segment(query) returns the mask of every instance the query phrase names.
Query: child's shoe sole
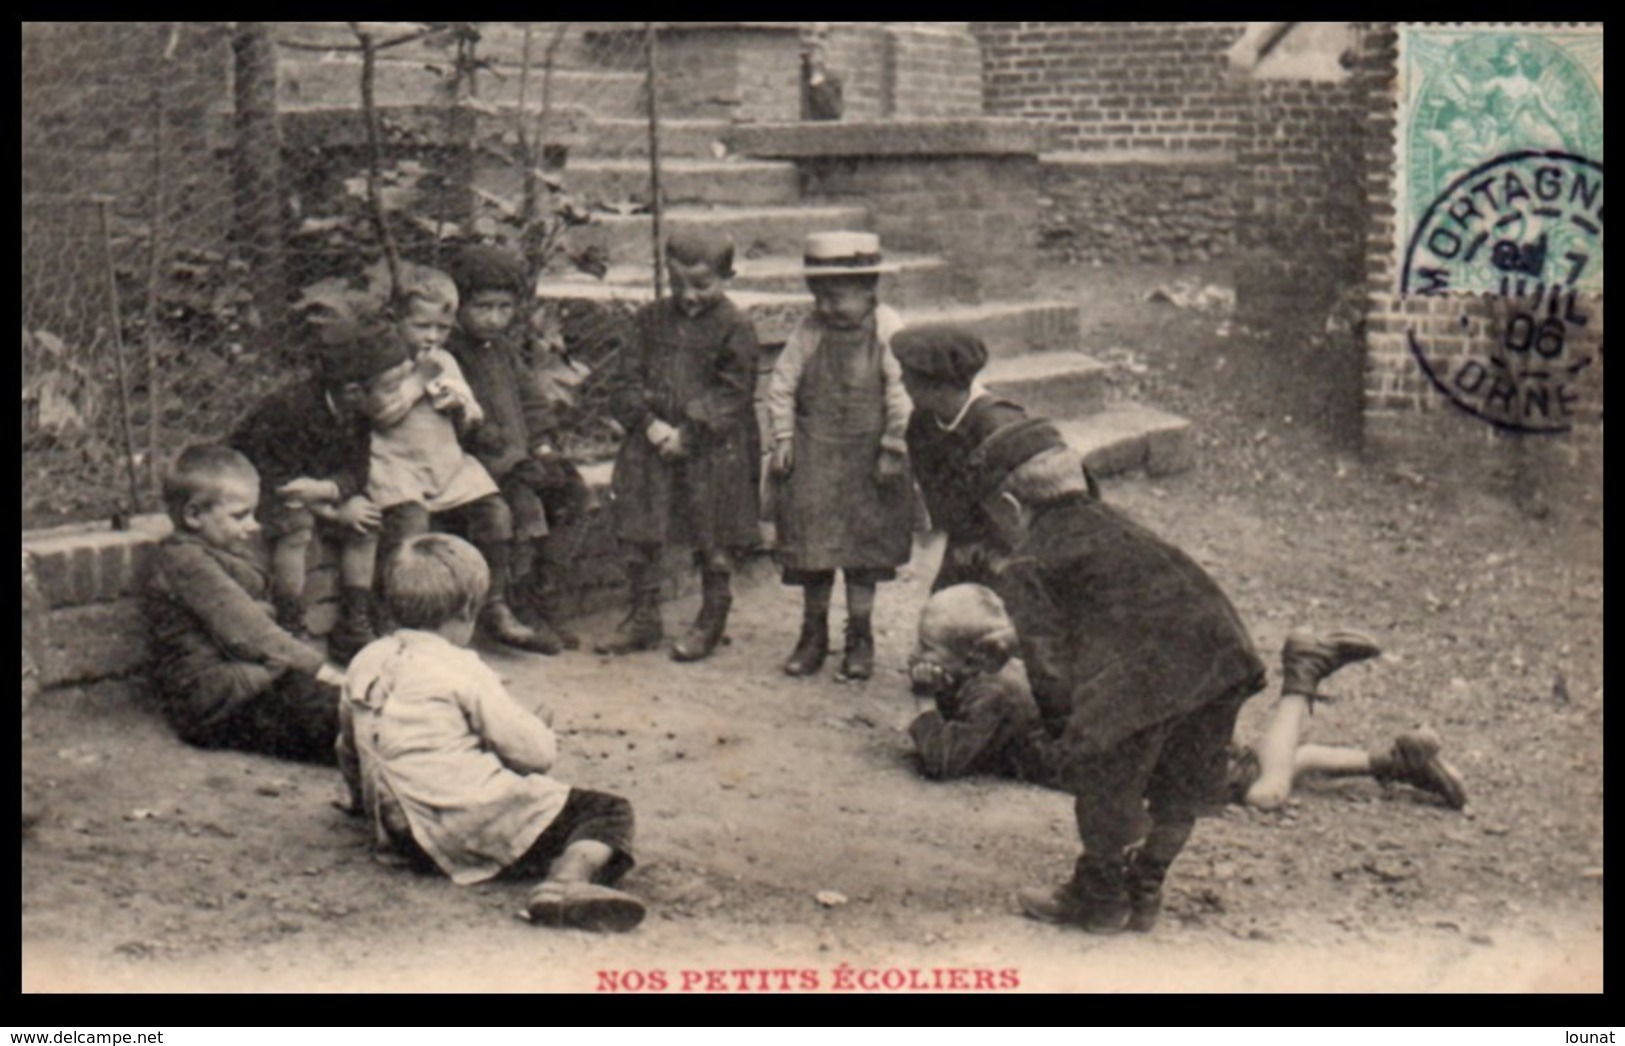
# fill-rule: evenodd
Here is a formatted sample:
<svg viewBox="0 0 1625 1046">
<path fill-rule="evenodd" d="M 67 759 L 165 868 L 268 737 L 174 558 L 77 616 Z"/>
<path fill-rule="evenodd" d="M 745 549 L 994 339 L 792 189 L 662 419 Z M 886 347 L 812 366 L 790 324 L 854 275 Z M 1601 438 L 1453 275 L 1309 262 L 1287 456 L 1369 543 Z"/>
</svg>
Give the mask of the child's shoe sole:
<svg viewBox="0 0 1625 1046">
<path fill-rule="evenodd" d="M 583 930 L 602 933 L 623 933 L 635 928 L 644 920 L 646 909 L 642 902 L 629 894 L 598 884 L 543 882 L 533 889 L 527 901 L 527 916 L 534 925 Z"/>
</svg>

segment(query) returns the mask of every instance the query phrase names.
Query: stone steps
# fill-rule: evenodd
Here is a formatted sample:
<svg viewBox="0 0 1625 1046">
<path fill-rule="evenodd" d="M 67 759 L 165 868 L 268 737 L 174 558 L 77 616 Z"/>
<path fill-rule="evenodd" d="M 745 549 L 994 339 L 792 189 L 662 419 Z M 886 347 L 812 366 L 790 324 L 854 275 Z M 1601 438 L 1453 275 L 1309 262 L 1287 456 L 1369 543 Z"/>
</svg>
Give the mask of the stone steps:
<svg viewBox="0 0 1625 1046">
<path fill-rule="evenodd" d="M 1108 476 L 1143 470 L 1149 476 L 1161 476 L 1188 470 L 1194 462 L 1194 441 L 1192 423 L 1175 415 L 1138 404 L 1116 404 L 1086 416 L 1057 420 L 1057 426 L 1070 445 L 1083 455 L 1085 461 L 1097 475 Z"/>
<path fill-rule="evenodd" d="M 1034 413 L 1056 419 L 1071 419 L 1099 412 L 1105 408 L 1108 378 L 1112 369 L 1079 351 L 1053 351 L 990 360 L 980 378 L 991 392 L 1010 399 Z"/>
<path fill-rule="evenodd" d="M 588 117 L 562 127 L 550 137 L 570 145 L 575 154 L 602 159 L 640 157 L 646 159 L 649 154 L 649 132 L 647 120 L 638 118 Z M 719 119 L 663 119 L 660 123 L 661 156 L 665 158 L 715 158 L 719 152 L 727 153 L 726 142 L 734 126 L 731 120 Z"/>
<path fill-rule="evenodd" d="M 669 206 L 693 205 L 755 207 L 799 204 L 799 182 L 794 163 L 665 157 L 661 166 L 662 195 Z M 646 158 L 571 159 L 557 175 L 570 195 L 585 201 L 648 203 L 651 199 L 649 165 Z M 496 161 L 482 161 L 476 168 L 477 184 L 485 190 L 517 200 L 522 193 L 522 171 Z"/>
<path fill-rule="evenodd" d="M 1078 340 L 1076 308 L 1061 302 L 1001 302 L 974 306 L 934 305 L 900 308 L 905 324 L 916 326 L 931 323 L 951 323 L 974 330 L 987 344 L 991 358 L 998 362 L 1041 352 L 1080 356 L 1074 350 Z M 751 317 L 763 345 L 781 344 L 812 305 L 812 297 L 803 290 L 799 293 L 734 289 L 729 292 L 733 301 Z M 653 299 L 652 287 L 649 282 L 629 283 L 602 282 L 576 277 L 544 279 L 536 292 L 541 299 L 638 306 Z"/>
<path fill-rule="evenodd" d="M 668 231 L 698 224 L 731 234 L 740 254 L 788 254 L 802 251 L 807 233 L 831 229 L 862 229 L 868 226 L 868 213 L 862 206 L 814 206 L 714 207 L 681 206 L 668 209 L 662 218 Z M 636 262 L 650 256 L 651 218 L 645 215 L 602 215 L 595 223 L 570 230 L 571 242 L 576 248 L 597 245 L 607 250 L 610 263 Z"/>
<path fill-rule="evenodd" d="M 935 255 L 889 254 L 886 258 L 900 267 L 899 271 L 882 275 L 879 290 L 881 300 L 897 308 L 922 307 L 941 302 L 947 297 L 949 269 L 945 261 Z M 750 258 L 736 257 L 736 275 L 729 285 L 729 294 L 747 292 L 798 296 L 797 301 L 810 306 L 799 254 Z M 600 283 L 631 288 L 652 287 L 652 266 L 644 262 L 613 265 L 601 282 L 585 274 L 565 278 L 559 282 L 590 285 Z"/>
<path fill-rule="evenodd" d="M 289 60 L 285 51 L 278 75 L 278 107 L 283 110 L 359 106 L 362 61 L 357 54 L 325 53 L 313 59 L 304 56 Z M 596 117 L 634 118 L 645 111 L 643 75 L 635 72 L 566 69 L 554 71 L 553 97 L 563 108 L 575 110 L 585 104 Z M 445 104 L 446 78 L 430 70 L 423 62 L 380 60 L 376 68 L 375 97 L 379 107 Z M 501 76 L 485 75 L 479 79 L 479 99 L 489 105 L 510 106 L 517 105 L 520 79 L 517 67 L 500 68 Z M 540 106 L 541 83 L 534 75 L 527 87 L 527 105 Z"/>
<path fill-rule="evenodd" d="M 985 341 L 991 358 L 1000 359 L 1036 353 L 1075 350 L 1080 342 L 1081 332 L 1077 307 L 1071 303 L 1052 301 L 999 301 L 977 304 L 949 304 L 926 308 L 909 308 L 904 317 L 910 325 L 951 324 L 973 330 Z"/>
</svg>

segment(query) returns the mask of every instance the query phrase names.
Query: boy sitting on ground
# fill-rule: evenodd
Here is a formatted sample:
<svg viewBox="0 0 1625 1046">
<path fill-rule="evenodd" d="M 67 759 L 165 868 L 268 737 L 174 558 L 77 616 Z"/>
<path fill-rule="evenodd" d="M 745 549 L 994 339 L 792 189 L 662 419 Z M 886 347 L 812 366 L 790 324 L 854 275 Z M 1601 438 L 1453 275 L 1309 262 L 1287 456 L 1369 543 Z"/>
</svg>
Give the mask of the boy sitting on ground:
<svg viewBox="0 0 1625 1046">
<path fill-rule="evenodd" d="M 205 748 L 228 747 L 306 761 L 331 761 L 338 730 L 338 686 L 344 675 L 317 650 L 277 624 L 269 599 L 272 583 L 255 538 L 259 529 L 254 512 L 260 496 L 260 479 L 249 459 L 229 446 L 203 445 L 183 450 L 165 479 L 164 498 L 176 530 L 158 547 L 143 602 L 152 641 L 154 682 L 162 698 L 165 716 L 184 741 Z"/>
<path fill-rule="evenodd" d="M 633 929 L 644 917 L 643 903 L 611 886 L 632 867 L 632 806 L 620 796 L 574 788 L 550 776 L 558 741 L 546 721 L 522 707 L 468 645 L 490 585 L 490 571 L 477 549 L 450 534 L 426 534 L 409 539 L 386 566 L 385 599 L 398 631 L 366 647 L 352 662 L 345 680 L 342 710 L 344 745 L 355 757 L 343 766 L 372 820 L 380 850 L 400 855 L 423 870 L 437 868 L 461 886 L 507 877 L 545 876 L 529 895 L 526 912 L 535 924 L 615 932 Z"/>
</svg>

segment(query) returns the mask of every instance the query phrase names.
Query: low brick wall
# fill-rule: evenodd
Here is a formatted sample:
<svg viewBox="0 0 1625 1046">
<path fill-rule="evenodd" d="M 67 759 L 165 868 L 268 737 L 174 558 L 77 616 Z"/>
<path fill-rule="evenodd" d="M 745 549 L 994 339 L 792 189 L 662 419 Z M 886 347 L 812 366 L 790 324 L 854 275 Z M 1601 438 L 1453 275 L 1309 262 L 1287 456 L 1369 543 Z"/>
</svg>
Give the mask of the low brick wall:
<svg viewBox="0 0 1625 1046">
<path fill-rule="evenodd" d="M 133 518 L 129 531 L 112 531 L 103 523 L 23 533 L 23 642 L 26 677 L 29 662 L 37 669 L 37 684 L 49 688 L 141 672 L 147 660 L 146 631 L 139 598 L 155 548 L 172 530 L 168 518 L 160 514 Z M 564 606 L 572 618 L 623 606 L 625 598 L 622 558 L 606 512 L 582 526 L 561 531 L 553 537 L 564 544 L 572 572 L 562 580 Z M 335 620 L 336 551 L 319 543 L 312 550 L 308 626 L 315 635 L 326 635 Z M 687 550 L 673 549 L 664 567 L 666 598 L 685 596 L 698 586 Z M 605 464 L 583 470 L 602 496 L 606 492 L 611 468 Z M 29 700 L 29 687 L 25 682 L 24 701 Z"/>
<path fill-rule="evenodd" d="M 809 202 L 860 202 L 869 208 L 872 228 L 892 250 L 942 254 L 952 267 L 951 292 L 958 300 L 970 302 L 1028 295 L 1031 289 L 1039 193 L 1036 136 L 1032 126 L 1016 120 L 969 119 L 781 124 L 736 128 L 730 139 L 734 147 L 747 155 L 794 160 L 802 173 L 804 198 Z"/>
<path fill-rule="evenodd" d="M 1134 150 L 1045 154 L 1040 157 L 1039 235 L 1042 248 L 1070 261 L 1202 262 L 1230 253 L 1235 243 L 1234 156 L 1225 152 L 1187 153 Z"/>
</svg>

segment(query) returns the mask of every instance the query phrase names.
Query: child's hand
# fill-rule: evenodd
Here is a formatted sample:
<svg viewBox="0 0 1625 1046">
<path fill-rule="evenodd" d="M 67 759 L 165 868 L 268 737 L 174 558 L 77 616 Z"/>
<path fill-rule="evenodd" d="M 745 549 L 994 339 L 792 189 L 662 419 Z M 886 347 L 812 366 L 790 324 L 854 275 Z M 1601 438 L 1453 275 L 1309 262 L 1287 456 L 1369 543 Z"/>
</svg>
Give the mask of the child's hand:
<svg viewBox="0 0 1625 1046">
<path fill-rule="evenodd" d="M 335 514 L 334 521 L 342 526 L 351 528 L 361 533 L 368 533 L 379 528 L 381 524 L 381 512 L 377 505 L 364 495 L 357 495 L 345 502 Z"/>
<path fill-rule="evenodd" d="M 673 428 L 671 437 L 657 446 L 657 451 L 662 459 L 669 462 L 684 458 L 687 453 L 686 443 L 681 429 Z"/>
<path fill-rule="evenodd" d="M 897 482 L 907 475 L 907 462 L 904 454 L 890 449 L 883 449 L 877 459 L 874 476 L 877 483 L 887 485 Z"/>
<path fill-rule="evenodd" d="M 307 477 L 299 477 L 284 484 L 277 488 L 277 495 L 294 506 L 303 506 L 311 503 L 334 502 L 338 500 L 339 494 L 337 485 L 330 481 L 319 480 Z"/>
<path fill-rule="evenodd" d="M 331 662 L 324 662 L 318 669 L 316 673 L 316 681 L 331 686 L 340 687 L 344 684 L 345 676 L 344 670 L 339 668 Z"/>
<path fill-rule="evenodd" d="M 652 419 L 647 427 L 646 436 L 651 445 L 659 448 L 677 435 L 676 428 L 659 419 Z"/>
<path fill-rule="evenodd" d="M 913 692 L 918 695 L 925 696 L 929 695 L 934 696 L 944 689 L 948 678 L 947 672 L 936 662 L 926 659 L 910 659 L 909 674 Z"/>
<path fill-rule="evenodd" d="M 779 439 L 775 444 L 772 453 L 772 470 L 775 475 L 786 476 L 792 472 L 794 467 L 794 439 Z"/>
</svg>

